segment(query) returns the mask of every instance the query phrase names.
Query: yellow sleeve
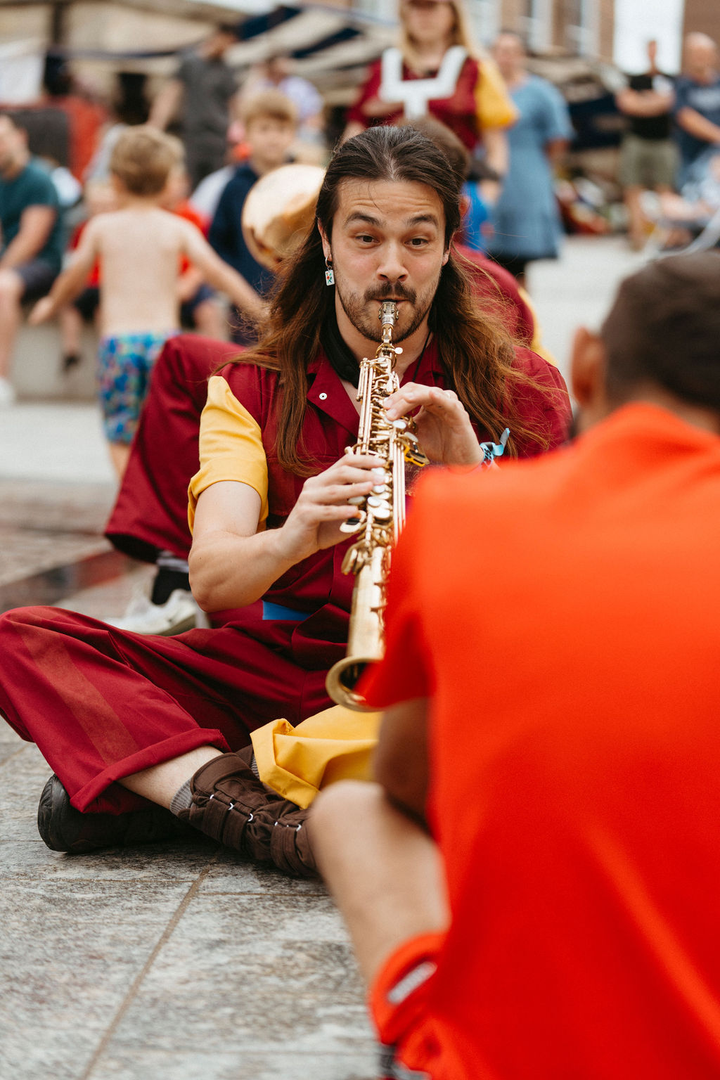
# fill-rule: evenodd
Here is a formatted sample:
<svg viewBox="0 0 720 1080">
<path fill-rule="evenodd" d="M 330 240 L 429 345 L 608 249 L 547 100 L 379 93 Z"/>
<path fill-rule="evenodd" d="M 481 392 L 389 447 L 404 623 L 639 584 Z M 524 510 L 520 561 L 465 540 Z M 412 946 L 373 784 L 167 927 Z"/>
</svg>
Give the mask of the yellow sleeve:
<svg viewBox="0 0 720 1080">
<path fill-rule="evenodd" d="M 510 126 L 517 120 L 518 110 L 513 103 L 501 74 L 494 61 L 484 58 L 477 63 L 479 68 L 475 91 L 477 121 L 480 132 L 487 128 L 502 128 Z"/>
<path fill-rule="evenodd" d="M 201 417 L 199 446 L 200 468 L 190 482 L 188 520 L 192 532 L 197 501 L 202 492 L 212 484 L 222 481 L 237 481 L 248 485 L 258 492 L 261 499 L 260 521 L 264 522 L 268 514 L 268 475 L 267 462 L 259 424 L 237 399 L 223 376 L 214 376 L 209 380 L 207 401 Z"/>
</svg>

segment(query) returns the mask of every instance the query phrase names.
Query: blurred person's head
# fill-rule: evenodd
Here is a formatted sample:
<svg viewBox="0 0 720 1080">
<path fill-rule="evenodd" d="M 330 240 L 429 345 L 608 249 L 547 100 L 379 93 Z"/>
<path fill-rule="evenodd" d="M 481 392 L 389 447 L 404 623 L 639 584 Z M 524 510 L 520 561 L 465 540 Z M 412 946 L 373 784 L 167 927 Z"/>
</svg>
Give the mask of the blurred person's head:
<svg viewBox="0 0 720 1080">
<path fill-rule="evenodd" d="M 720 432 L 720 251 L 672 256 L 654 261 L 621 283 L 610 311 L 598 334 L 582 329 L 576 333 L 573 355 L 573 391 L 581 407 L 580 428 L 585 429 L 623 405 L 635 401 L 648 401 L 667 406 L 682 415 L 707 414 L 708 426 Z"/>
<path fill-rule="evenodd" d="M 210 59 L 221 59 L 232 46 L 237 44 L 238 39 L 237 28 L 233 25 L 228 23 L 224 23 L 219 25 L 207 39 L 203 42 L 201 51 L 205 58 Z"/>
<path fill-rule="evenodd" d="M 165 188 L 172 169 L 179 163 L 178 140 L 150 126 L 140 126 L 123 130 L 113 148 L 109 164 L 111 176 L 120 195 L 126 194 L 137 197 L 159 199 Z"/>
<path fill-rule="evenodd" d="M 291 67 L 290 58 L 285 54 L 279 54 L 268 59 L 264 66 L 264 72 L 267 79 L 279 86 L 281 82 L 289 76 L 291 72 Z"/>
<path fill-rule="evenodd" d="M 412 65 L 415 56 L 431 47 L 441 45 L 445 50 L 455 45 L 460 45 L 466 48 L 468 52 L 473 52 L 472 36 L 469 27 L 469 21 L 462 0 L 400 0 L 399 10 L 401 34 L 400 47 L 406 61 Z"/>
<path fill-rule="evenodd" d="M 9 177 L 19 172 L 29 160 L 28 139 L 27 132 L 19 118 L 15 115 L 3 111 L 0 115 L 0 174 Z"/>
<path fill-rule="evenodd" d="M 288 152 L 296 136 L 297 124 L 297 110 L 292 101 L 278 90 L 269 90 L 258 93 L 243 103 L 241 115 L 245 130 L 245 140 L 250 150 L 250 159 L 258 172 L 267 172 L 285 163 Z"/>
<path fill-rule="evenodd" d="M 520 35 L 512 31 L 503 30 L 496 38 L 491 49 L 492 55 L 505 81 L 512 82 L 525 71 L 526 53 L 524 43 Z"/>
<path fill-rule="evenodd" d="M 699 82 L 711 81 L 716 77 L 718 60 L 717 45 L 707 34 L 694 32 L 687 35 L 684 44 L 684 70 L 687 75 Z"/>
</svg>

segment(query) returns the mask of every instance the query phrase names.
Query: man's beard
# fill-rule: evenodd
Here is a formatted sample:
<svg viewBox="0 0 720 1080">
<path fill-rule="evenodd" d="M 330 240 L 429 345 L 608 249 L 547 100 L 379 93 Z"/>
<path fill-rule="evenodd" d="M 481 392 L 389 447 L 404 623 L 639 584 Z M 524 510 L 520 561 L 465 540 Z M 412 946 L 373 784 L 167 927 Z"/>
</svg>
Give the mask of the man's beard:
<svg viewBox="0 0 720 1080">
<path fill-rule="evenodd" d="M 425 294 L 418 303 L 417 291 L 398 283 L 371 287 L 361 299 L 357 294 L 344 293 L 342 279 L 339 279 L 336 271 L 335 283 L 338 297 L 345 313 L 352 324 L 366 339 L 376 342 L 382 341 L 382 330 L 379 316 L 380 304 L 389 298 L 405 300 L 408 305 L 412 305 L 412 315 L 410 323 L 393 336 L 393 342 L 397 344 L 411 336 L 419 327 L 427 315 L 433 302 L 439 281 L 439 276 L 429 296 Z M 377 302 L 378 308 L 367 307 Z"/>
</svg>

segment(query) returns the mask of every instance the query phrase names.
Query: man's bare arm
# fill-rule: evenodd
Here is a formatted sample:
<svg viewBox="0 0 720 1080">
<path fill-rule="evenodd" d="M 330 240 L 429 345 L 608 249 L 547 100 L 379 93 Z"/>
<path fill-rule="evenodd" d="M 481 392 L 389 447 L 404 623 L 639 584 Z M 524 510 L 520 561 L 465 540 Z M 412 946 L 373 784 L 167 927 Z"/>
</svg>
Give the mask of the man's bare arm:
<svg viewBox="0 0 720 1080">
<path fill-rule="evenodd" d="M 178 111 L 183 94 L 183 83 L 177 79 L 171 79 L 158 93 L 151 108 L 148 123 L 164 131 Z"/>
<path fill-rule="evenodd" d="M 488 166 L 500 177 L 499 181 L 489 179 L 480 181 L 480 189 L 486 203 L 493 205 L 499 197 L 502 185 L 502 179 L 507 173 L 509 166 L 509 147 L 505 128 L 492 127 L 483 129 L 483 144 L 485 148 L 485 160 Z"/>
<path fill-rule="evenodd" d="M 429 780 L 428 739 L 428 698 L 419 698 L 390 707 L 384 714 L 374 760 L 375 779 L 383 788 L 393 805 L 425 825 L 426 807 Z"/>
<path fill-rule="evenodd" d="M 42 249 L 48 238 L 55 222 L 58 213 L 53 207 L 42 205 L 30 206 L 22 213 L 19 232 L 10 243 L 0 259 L 0 269 L 11 269 L 35 258 Z"/>
<path fill-rule="evenodd" d="M 665 93 L 656 91 L 636 91 L 626 88 L 617 95 L 616 102 L 620 111 L 630 116 L 643 117 L 650 117 L 662 115 L 672 109 L 674 102 L 674 93 L 670 91 Z"/>
<path fill-rule="evenodd" d="M 676 115 L 676 121 L 685 131 L 697 138 L 715 144 L 720 144 L 720 127 L 689 107 L 683 107 Z"/>
</svg>

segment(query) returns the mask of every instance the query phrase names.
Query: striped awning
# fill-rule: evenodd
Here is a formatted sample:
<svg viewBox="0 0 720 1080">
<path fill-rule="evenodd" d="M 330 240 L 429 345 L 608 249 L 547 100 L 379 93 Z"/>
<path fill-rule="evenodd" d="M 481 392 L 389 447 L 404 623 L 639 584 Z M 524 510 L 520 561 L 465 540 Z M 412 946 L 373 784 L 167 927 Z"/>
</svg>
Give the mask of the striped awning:
<svg viewBox="0 0 720 1080">
<path fill-rule="evenodd" d="M 352 9 L 315 4 L 301 5 L 266 5 L 260 0 L 253 6 L 267 9 L 247 14 L 254 0 L 190 0 L 194 16 L 204 7 L 211 21 L 237 22 L 238 42 L 226 55 L 226 63 L 240 71 L 278 54 L 285 54 L 294 60 L 293 71 L 311 80 L 328 99 L 339 101 L 348 88 L 351 96 L 368 63 L 377 58 L 385 47 L 395 41 L 397 24 L 391 19 L 380 19 Z M 102 49 L 63 49 L 56 50 L 70 59 L 132 61 L 136 67 L 173 56 L 182 50 L 170 41 L 164 49 L 113 52 Z"/>
</svg>

